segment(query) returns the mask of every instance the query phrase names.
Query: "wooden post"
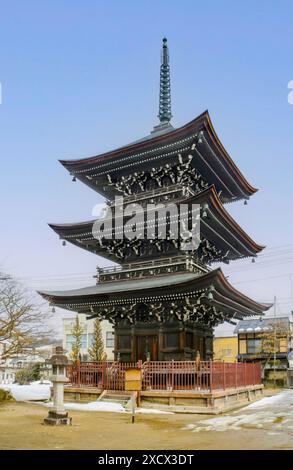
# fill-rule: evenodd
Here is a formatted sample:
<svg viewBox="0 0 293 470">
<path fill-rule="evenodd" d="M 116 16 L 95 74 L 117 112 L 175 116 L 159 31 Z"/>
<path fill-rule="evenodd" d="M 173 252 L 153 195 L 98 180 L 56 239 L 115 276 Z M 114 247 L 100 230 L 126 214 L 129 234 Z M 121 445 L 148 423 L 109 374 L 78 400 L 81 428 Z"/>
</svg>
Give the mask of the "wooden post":
<svg viewBox="0 0 293 470">
<path fill-rule="evenodd" d="M 102 386 L 103 390 L 106 389 L 105 384 L 105 373 L 106 365 L 105 361 L 103 361 L 102 366 Z"/>
<path fill-rule="evenodd" d="M 225 368 L 225 363 L 223 360 L 223 388 L 225 391 L 226 387 L 226 383 Z"/>
<path fill-rule="evenodd" d="M 135 397 L 133 393 L 131 400 L 132 412 L 132 423 L 136 422 L 135 421 Z"/>
<path fill-rule="evenodd" d="M 214 362 L 210 361 L 210 390 L 212 393 L 213 387 L 213 363 Z"/>
<path fill-rule="evenodd" d="M 236 361 L 235 366 L 235 388 L 237 388 L 237 375 L 238 365 L 237 367 L 238 363 Z"/>
<path fill-rule="evenodd" d="M 81 379 L 80 361 L 78 360 L 76 364 L 77 368 L 77 383 L 78 387 L 80 387 Z"/>
</svg>

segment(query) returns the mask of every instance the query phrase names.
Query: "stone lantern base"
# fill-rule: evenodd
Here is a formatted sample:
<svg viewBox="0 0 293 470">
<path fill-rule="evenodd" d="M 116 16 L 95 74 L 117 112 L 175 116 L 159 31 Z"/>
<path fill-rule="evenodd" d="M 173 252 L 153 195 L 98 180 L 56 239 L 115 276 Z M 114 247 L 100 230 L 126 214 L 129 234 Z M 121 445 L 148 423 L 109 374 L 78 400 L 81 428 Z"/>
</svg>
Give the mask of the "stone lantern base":
<svg viewBox="0 0 293 470">
<path fill-rule="evenodd" d="M 44 424 L 51 425 L 71 425 L 72 423 L 72 418 L 68 417 L 68 412 L 61 413 L 57 413 L 54 411 L 49 411 L 48 415 L 45 419 L 44 417 Z"/>
</svg>

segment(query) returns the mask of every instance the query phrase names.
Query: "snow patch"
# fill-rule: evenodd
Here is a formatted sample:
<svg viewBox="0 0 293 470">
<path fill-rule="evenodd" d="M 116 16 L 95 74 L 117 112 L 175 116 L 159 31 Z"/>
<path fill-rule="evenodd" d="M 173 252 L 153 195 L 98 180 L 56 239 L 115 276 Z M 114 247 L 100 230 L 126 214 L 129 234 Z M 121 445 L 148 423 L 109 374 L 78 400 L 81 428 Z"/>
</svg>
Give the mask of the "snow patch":
<svg viewBox="0 0 293 470">
<path fill-rule="evenodd" d="M 288 390 L 285 390 L 275 395 L 268 397 L 266 397 L 262 399 L 247 406 L 246 409 L 253 409 L 267 407 L 284 406 L 285 402 L 288 406 L 288 399 L 291 405 L 292 403 L 293 405 L 293 396 L 292 391 Z"/>
<path fill-rule="evenodd" d="M 226 416 L 209 419 L 200 421 L 196 424 L 190 424 L 183 428 L 183 430 L 191 430 L 192 432 L 211 431 L 216 431 L 221 432 L 234 430 L 238 430 L 242 429 L 246 427 L 257 428 L 263 428 L 264 425 L 274 423 L 276 416 L 270 416 L 266 413 L 260 413 L 257 415 L 244 415 L 246 414 L 235 416 Z"/>
<path fill-rule="evenodd" d="M 51 382 L 46 380 L 42 382 L 38 381 L 33 382 L 27 385 L 11 384 L 1 384 L 0 387 L 1 388 L 10 392 L 16 401 L 29 401 L 42 400 L 46 400 L 50 399 L 50 392 Z"/>
<path fill-rule="evenodd" d="M 135 413 L 141 413 L 146 414 L 150 413 L 159 414 L 174 414 L 173 412 L 165 411 L 157 409 L 147 408 L 136 408 Z"/>
<path fill-rule="evenodd" d="M 293 390 L 284 390 L 273 396 L 264 398 L 247 406 L 240 411 L 234 411 L 233 413 L 218 417 L 199 421 L 194 424 L 189 424 L 181 429 L 193 432 L 210 431 L 216 431 L 220 432 L 253 428 L 256 429 L 264 429 L 273 433 L 281 431 L 287 431 L 293 427 Z"/>
<path fill-rule="evenodd" d="M 111 412 L 122 412 L 124 413 L 128 411 L 120 404 L 113 402 L 105 402 L 101 401 L 95 401 L 87 403 L 67 402 L 63 403 L 66 410 L 90 411 Z M 163 411 L 156 409 L 140 408 L 136 408 L 135 413 L 138 414 L 148 414 L 152 413 L 157 414 L 174 414 L 171 412 Z M 40 404 L 44 406 L 49 408 L 53 407 L 53 402 L 42 403 L 36 402 L 36 404 Z"/>
</svg>

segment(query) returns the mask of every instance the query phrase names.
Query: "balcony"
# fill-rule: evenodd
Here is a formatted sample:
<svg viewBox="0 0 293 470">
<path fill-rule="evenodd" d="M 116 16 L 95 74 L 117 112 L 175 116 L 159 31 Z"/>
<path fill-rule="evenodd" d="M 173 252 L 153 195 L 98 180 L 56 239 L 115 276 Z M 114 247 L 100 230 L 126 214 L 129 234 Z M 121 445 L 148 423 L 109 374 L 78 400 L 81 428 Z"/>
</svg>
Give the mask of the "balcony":
<svg viewBox="0 0 293 470">
<path fill-rule="evenodd" d="M 177 256 L 175 257 L 165 258 L 161 259 L 125 264 L 121 266 L 117 266 L 101 268 L 97 268 L 97 276 L 93 276 L 97 278 L 97 283 L 108 282 L 131 279 L 137 279 L 174 273 L 183 273 L 185 272 L 203 274 L 209 272 L 210 269 L 205 266 L 191 256 Z"/>
<path fill-rule="evenodd" d="M 174 184 L 167 187 L 156 188 L 148 191 L 144 191 L 127 196 L 123 196 L 123 205 L 137 203 L 141 203 L 142 205 L 151 204 L 164 201 L 169 202 L 176 199 L 181 198 L 189 197 L 195 194 L 195 193 L 190 187 L 179 184 Z M 109 207 L 113 207 L 115 205 L 115 201 L 111 203 L 109 203 Z"/>
</svg>

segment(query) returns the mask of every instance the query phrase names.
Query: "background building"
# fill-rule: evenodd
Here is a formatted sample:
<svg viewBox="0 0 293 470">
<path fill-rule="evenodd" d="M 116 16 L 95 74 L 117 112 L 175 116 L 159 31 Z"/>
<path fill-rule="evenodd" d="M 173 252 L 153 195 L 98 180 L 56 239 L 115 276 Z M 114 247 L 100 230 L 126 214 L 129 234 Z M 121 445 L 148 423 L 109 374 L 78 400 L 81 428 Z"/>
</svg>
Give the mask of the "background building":
<svg viewBox="0 0 293 470">
<path fill-rule="evenodd" d="M 282 317 L 270 317 L 257 319 L 245 320 L 240 321 L 234 331 L 238 339 L 238 361 L 245 362 L 260 361 L 263 365 L 263 376 L 266 382 L 271 382 L 275 380 L 278 385 L 286 385 L 289 365 L 289 357 L 291 356 L 293 348 L 293 326 L 292 319 L 288 316 Z"/>
<path fill-rule="evenodd" d="M 21 353 L 12 355 L 11 357 L 6 357 L 2 356 L 5 350 L 4 345 L 0 345 L 0 383 L 14 383 L 16 379 L 16 373 L 22 369 L 39 364 L 40 368 L 40 377 L 47 379 L 49 378 L 51 367 L 46 364 L 46 360 L 51 357 L 56 346 L 61 346 L 61 340 L 57 340 L 46 344 L 35 345 L 34 347 L 27 348 Z"/>
<path fill-rule="evenodd" d="M 214 356 L 214 360 L 216 361 L 233 362 L 237 362 L 238 348 L 238 340 L 237 336 L 223 336 L 221 337 L 215 337 L 213 342 Z"/>
<path fill-rule="evenodd" d="M 80 314 L 79 317 L 80 324 L 83 330 L 81 352 L 82 360 L 85 361 L 90 360 L 88 351 L 92 344 L 93 339 L 94 327 L 94 319 L 90 320 L 86 320 L 86 315 Z M 106 354 L 108 360 L 112 360 L 114 357 L 113 353 L 114 345 L 114 335 L 112 325 L 106 320 L 101 322 L 102 335 Z M 63 319 L 63 348 L 70 354 L 74 341 L 74 337 L 72 333 L 76 320 L 76 316 L 71 317 Z"/>
</svg>

